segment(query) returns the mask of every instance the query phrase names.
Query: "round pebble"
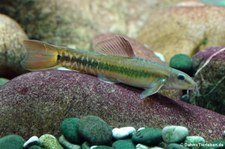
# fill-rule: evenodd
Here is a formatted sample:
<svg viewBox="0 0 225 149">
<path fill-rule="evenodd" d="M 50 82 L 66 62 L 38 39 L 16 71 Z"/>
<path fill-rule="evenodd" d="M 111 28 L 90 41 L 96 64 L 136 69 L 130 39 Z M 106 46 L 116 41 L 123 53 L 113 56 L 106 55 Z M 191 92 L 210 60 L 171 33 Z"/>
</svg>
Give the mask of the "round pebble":
<svg viewBox="0 0 225 149">
<path fill-rule="evenodd" d="M 126 140 L 118 140 L 113 143 L 112 146 L 114 149 L 135 149 L 135 145 L 133 144 L 132 140 L 128 139 Z"/>
<path fill-rule="evenodd" d="M 86 116 L 82 118 L 81 118 L 77 125 L 78 127 L 78 133 L 87 141 L 94 145 L 104 145 L 111 144 L 112 138 L 112 129 L 105 121 L 100 118 L 96 116 Z"/>
<path fill-rule="evenodd" d="M 23 147 L 23 143 L 24 145 L 25 141 L 21 136 L 15 135 L 6 135 L 8 136 L 1 137 L 0 140 L 0 148 L 3 149 L 22 149 Z"/>
<path fill-rule="evenodd" d="M 36 136 L 32 136 L 31 138 L 26 141 L 23 145 L 24 148 L 28 148 L 33 145 L 39 145 L 39 138 Z"/>
<path fill-rule="evenodd" d="M 205 139 L 203 137 L 199 136 L 187 136 L 184 142 L 184 143 L 188 145 L 189 144 L 201 144 L 205 143 Z"/>
<path fill-rule="evenodd" d="M 113 137 L 117 139 L 122 139 L 130 136 L 137 130 L 133 127 L 123 127 L 119 128 L 114 128 L 112 131 L 112 133 Z"/>
<path fill-rule="evenodd" d="M 142 129 L 133 134 L 132 138 L 133 142 L 137 144 L 139 143 L 149 146 L 153 146 L 157 145 L 162 142 L 162 130 L 159 128 L 144 128 L 146 129 Z"/>
<path fill-rule="evenodd" d="M 82 149 L 90 149 L 90 144 L 88 142 L 84 142 L 81 146 Z"/>
<path fill-rule="evenodd" d="M 69 149 L 81 149 L 81 146 L 79 145 L 73 144 L 67 141 L 63 135 L 61 137 L 60 135 L 59 142 L 64 148 Z"/>
<path fill-rule="evenodd" d="M 193 66 L 192 60 L 188 55 L 182 54 L 177 54 L 173 56 L 170 60 L 169 66 L 176 69 L 180 70 L 189 74 L 190 74 L 190 73 L 192 69 L 192 64 Z"/>
<path fill-rule="evenodd" d="M 178 143 L 184 140 L 185 140 L 185 139 L 188 135 L 189 132 L 187 128 L 182 126 L 176 126 L 170 125 L 172 126 L 167 126 L 163 128 L 162 132 L 162 136 L 163 140 L 167 143 Z"/>
<path fill-rule="evenodd" d="M 54 136 L 49 134 L 45 134 L 43 135 L 39 138 L 40 142 L 40 145 L 45 149 L 63 149 L 63 147 L 62 147 Z"/>
<path fill-rule="evenodd" d="M 77 118 L 67 118 L 63 120 L 60 126 L 60 130 L 62 134 L 66 139 L 67 140 L 72 143 L 77 144 L 81 144 L 83 141 L 79 135 L 78 132 L 77 127 L 77 123 L 78 125 L 79 119 Z"/>
</svg>

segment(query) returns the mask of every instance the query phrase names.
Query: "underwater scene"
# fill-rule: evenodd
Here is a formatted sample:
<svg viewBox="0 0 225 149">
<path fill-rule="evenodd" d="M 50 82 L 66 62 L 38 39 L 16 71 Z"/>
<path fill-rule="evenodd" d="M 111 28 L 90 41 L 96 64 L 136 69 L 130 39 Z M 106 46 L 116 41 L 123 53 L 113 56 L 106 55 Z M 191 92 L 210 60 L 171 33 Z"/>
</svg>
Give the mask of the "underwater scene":
<svg viewBox="0 0 225 149">
<path fill-rule="evenodd" d="M 225 0 L 72 0 L 0 0 L 0 149 L 225 149 Z"/>
</svg>

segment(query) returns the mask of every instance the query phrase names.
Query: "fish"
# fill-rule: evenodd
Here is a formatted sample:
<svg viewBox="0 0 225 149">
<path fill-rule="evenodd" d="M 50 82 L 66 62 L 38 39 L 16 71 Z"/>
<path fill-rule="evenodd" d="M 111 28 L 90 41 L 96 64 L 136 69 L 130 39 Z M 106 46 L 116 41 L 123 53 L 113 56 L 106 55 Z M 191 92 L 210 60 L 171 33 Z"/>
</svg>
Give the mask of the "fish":
<svg viewBox="0 0 225 149">
<path fill-rule="evenodd" d="M 21 64 L 25 69 L 32 71 L 44 70 L 54 68 L 62 67 L 83 73 L 97 76 L 101 80 L 112 83 L 122 83 L 131 86 L 144 89 L 144 91 L 140 94 L 140 98 L 143 99 L 156 93 L 162 88 L 171 89 L 175 89 L 190 90 L 196 88 L 196 83 L 190 76 L 185 73 L 170 67 L 166 65 L 155 62 L 141 58 L 135 56 L 134 51 L 130 43 L 123 37 L 118 35 L 103 42 L 96 43 L 94 50 L 73 49 L 65 47 L 53 45 L 43 42 L 35 40 L 24 40 L 24 45 L 27 49 L 27 53 Z"/>
</svg>

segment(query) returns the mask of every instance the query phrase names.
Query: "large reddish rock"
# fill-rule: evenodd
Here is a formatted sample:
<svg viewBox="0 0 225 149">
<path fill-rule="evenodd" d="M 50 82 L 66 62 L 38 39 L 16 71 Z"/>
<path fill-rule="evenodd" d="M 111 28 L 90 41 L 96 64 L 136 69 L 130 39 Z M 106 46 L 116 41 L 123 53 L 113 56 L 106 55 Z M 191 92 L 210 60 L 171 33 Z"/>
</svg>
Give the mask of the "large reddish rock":
<svg viewBox="0 0 225 149">
<path fill-rule="evenodd" d="M 128 125 L 135 126 L 136 128 L 145 126 L 154 127 L 163 127 L 170 124 L 187 126 L 190 129 L 191 135 L 200 135 L 209 140 L 219 138 L 221 138 L 222 133 L 225 129 L 225 116 L 205 109 L 182 102 L 173 100 L 157 94 L 153 96 L 149 97 L 145 100 L 141 100 L 139 97 L 141 90 L 130 87 L 120 84 L 108 84 L 97 79 L 96 77 L 84 74 L 74 72 L 53 70 L 51 71 L 45 71 L 28 73 L 20 76 L 12 80 L 3 87 L 0 88 L 0 136 L 12 133 L 16 133 L 25 137 L 29 137 L 33 135 L 40 135 L 44 133 L 58 134 L 60 121 L 67 117 L 78 117 L 88 115 L 96 115 L 101 117 L 114 127 L 126 126 Z"/>
</svg>

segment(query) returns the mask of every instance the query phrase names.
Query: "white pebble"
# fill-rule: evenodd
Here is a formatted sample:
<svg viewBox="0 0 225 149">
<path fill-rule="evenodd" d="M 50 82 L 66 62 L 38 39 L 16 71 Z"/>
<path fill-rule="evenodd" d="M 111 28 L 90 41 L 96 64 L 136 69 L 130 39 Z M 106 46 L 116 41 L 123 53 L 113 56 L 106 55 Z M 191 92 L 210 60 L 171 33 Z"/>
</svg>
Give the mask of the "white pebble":
<svg viewBox="0 0 225 149">
<path fill-rule="evenodd" d="M 165 58 L 162 54 L 158 52 L 154 52 L 154 53 L 161 61 L 165 62 Z"/>
<path fill-rule="evenodd" d="M 138 131 L 145 129 L 145 127 L 142 127 L 137 130 Z"/>
<path fill-rule="evenodd" d="M 28 147 L 28 145 L 36 142 L 38 145 L 39 141 L 39 138 L 36 136 L 32 136 L 31 138 L 26 141 L 23 145 L 24 148 Z"/>
<path fill-rule="evenodd" d="M 115 128 L 112 130 L 112 134 L 114 138 L 119 139 L 125 138 L 126 137 L 130 135 L 136 131 L 137 130 L 133 127 L 123 127 L 119 128 Z"/>
<path fill-rule="evenodd" d="M 95 145 L 96 146 L 91 146 L 90 149 L 93 149 L 99 147 Z"/>
<path fill-rule="evenodd" d="M 136 149 L 149 149 L 149 147 L 145 145 L 141 144 L 137 144 L 136 147 Z"/>
</svg>

